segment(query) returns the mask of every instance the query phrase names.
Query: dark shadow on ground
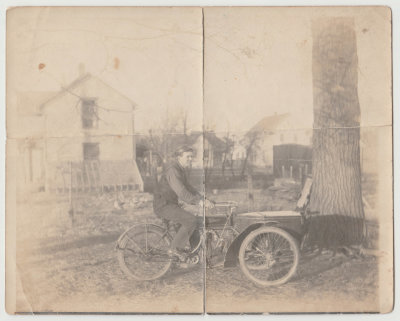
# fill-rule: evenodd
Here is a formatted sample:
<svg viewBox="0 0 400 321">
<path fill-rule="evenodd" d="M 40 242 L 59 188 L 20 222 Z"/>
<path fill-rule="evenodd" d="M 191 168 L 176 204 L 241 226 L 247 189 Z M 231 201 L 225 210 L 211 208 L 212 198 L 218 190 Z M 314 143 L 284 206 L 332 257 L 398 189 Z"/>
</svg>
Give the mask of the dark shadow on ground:
<svg viewBox="0 0 400 321">
<path fill-rule="evenodd" d="M 111 233 L 113 234 L 97 235 L 87 236 L 87 237 L 72 241 L 69 241 L 61 243 L 49 245 L 45 244 L 41 247 L 40 252 L 43 254 L 50 254 L 57 253 L 61 251 L 67 251 L 71 249 L 77 249 L 85 247 L 90 247 L 95 245 L 104 244 L 117 241 L 120 233 Z"/>
<path fill-rule="evenodd" d="M 340 266 L 344 263 L 351 259 L 340 257 L 336 258 L 332 258 L 319 256 L 314 256 L 310 257 L 304 257 L 300 260 L 297 272 L 293 278 L 288 282 L 298 281 L 304 279 L 308 279 L 320 274 L 336 268 Z"/>
</svg>

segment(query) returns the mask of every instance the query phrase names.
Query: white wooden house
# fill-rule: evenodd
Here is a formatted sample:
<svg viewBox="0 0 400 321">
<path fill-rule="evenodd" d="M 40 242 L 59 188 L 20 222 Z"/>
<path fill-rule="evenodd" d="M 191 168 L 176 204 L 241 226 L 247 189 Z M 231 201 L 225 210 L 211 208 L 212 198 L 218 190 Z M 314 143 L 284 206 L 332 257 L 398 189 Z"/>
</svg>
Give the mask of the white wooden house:
<svg viewBox="0 0 400 321">
<path fill-rule="evenodd" d="M 249 159 L 254 166 L 262 168 L 268 168 L 272 170 L 273 162 L 273 145 L 293 144 L 309 146 L 312 144 L 312 128 L 302 129 L 295 117 L 289 113 L 284 114 L 275 114 L 264 118 L 251 128 L 246 135 L 248 140 L 255 138 L 256 140 L 250 151 Z"/>
<path fill-rule="evenodd" d="M 195 151 L 193 160 L 192 164 L 193 168 L 215 168 L 220 167 L 223 161 L 224 155 L 227 151 L 227 147 L 225 142 L 220 138 L 216 136 L 214 132 L 205 132 L 204 135 L 201 133 L 192 133 L 191 138 L 192 141 L 191 146 Z"/>
<path fill-rule="evenodd" d="M 22 144 L 23 153 L 28 160 L 24 167 L 24 177 L 35 186 L 42 185 L 41 189 L 63 189 L 75 186 L 82 186 L 86 188 L 110 186 L 127 186 L 143 190 L 143 183 L 135 159 L 134 112 L 135 103 L 108 85 L 100 79 L 90 74 L 85 74 L 58 92 L 50 96 L 27 115 L 19 115 L 19 122 L 34 121 L 35 125 L 29 134 L 29 143 Z M 76 171 L 72 174 L 73 168 L 80 168 L 80 175 Z M 21 110 L 26 110 L 23 105 Z M 25 103 L 21 99 L 20 104 Z"/>
</svg>

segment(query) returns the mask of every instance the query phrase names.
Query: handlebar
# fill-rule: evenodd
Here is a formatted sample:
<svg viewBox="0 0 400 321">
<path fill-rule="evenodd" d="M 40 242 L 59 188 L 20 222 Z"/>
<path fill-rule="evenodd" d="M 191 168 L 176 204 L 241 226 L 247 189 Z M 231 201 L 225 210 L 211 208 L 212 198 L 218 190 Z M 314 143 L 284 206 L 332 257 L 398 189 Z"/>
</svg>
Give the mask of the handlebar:
<svg viewBox="0 0 400 321">
<path fill-rule="evenodd" d="M 238 206 L 238 203 L 233 201 L 225 201 L 227 202 L 222 202 L 214 203 L 214 208 L 209 210 L 211 215 L 215 214 L 219 214 L 232 215 L 235 210 Z"/>
<path fill-rule="evenodd" d="M 234 201 L 225 201 L 227 202 L 222 202 L 214 203 L 215 207 L 238 207 L 238 203 Z"/>
</svg>

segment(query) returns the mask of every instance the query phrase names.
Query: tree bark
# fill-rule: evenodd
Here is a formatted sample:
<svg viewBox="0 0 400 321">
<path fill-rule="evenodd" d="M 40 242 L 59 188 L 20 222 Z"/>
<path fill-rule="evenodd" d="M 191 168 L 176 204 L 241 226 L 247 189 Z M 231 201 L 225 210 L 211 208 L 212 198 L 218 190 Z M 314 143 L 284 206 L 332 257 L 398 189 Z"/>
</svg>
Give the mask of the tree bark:
<svg viewBox="0 0 400 321">
<path fill-rule="evenodd" d="M 313 21 L 313 44 L 312 61 L 314 114 L 313 147 L 313 187 L 311 195 L 309 210 L 310 214 L 308 239 L 311 244 L 324 248 L 334 248 L 359 244 L 363 241 L 364 227 L 364 216 L 361 187 L 360 146 L 360 108 L 358 98 L 358 67 L 357 46 L 353 20 L 348 18 L 332 18 Z"/>
</svg>

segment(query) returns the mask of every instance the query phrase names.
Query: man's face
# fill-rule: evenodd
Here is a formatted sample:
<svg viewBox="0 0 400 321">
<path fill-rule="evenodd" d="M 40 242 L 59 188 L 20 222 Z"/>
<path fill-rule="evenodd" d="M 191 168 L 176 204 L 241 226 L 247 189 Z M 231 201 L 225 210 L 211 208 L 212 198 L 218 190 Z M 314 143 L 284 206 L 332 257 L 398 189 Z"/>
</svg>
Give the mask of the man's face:
<svg viewBox="0 0 400 321">
<path fill-rule="evenodd" d="M 185 168 L 186 168 L 190 167 L 192 163 L 193 153 L 190 151 L 186 152 L 184 152 L 180 157 L 179 155 L 178 160 L 181 166 Z"/>
</svg>

